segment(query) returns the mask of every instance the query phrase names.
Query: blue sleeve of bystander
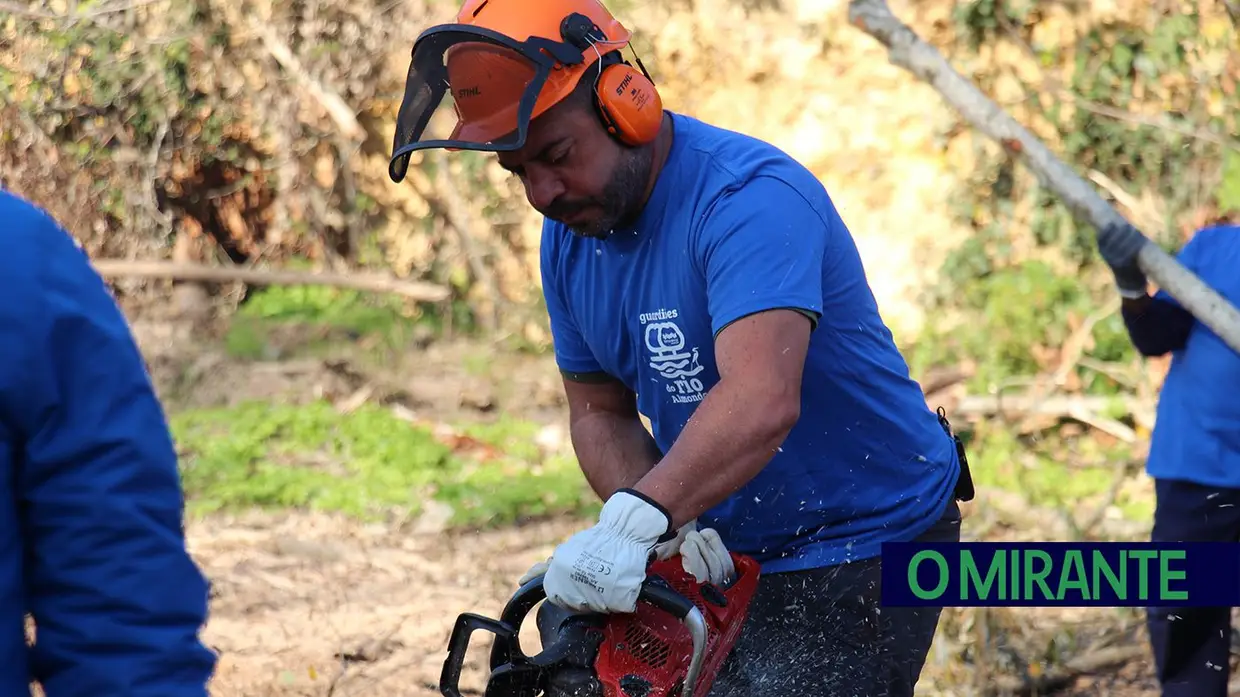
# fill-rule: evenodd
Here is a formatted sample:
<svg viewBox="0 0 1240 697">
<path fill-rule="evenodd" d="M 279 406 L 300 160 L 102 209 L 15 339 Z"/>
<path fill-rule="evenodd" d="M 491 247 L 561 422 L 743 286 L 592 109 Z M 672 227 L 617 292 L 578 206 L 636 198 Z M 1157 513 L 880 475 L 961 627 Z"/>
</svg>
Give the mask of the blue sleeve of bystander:
<svg viewBox="0 0 1240 697">
<path fill-rule="evenodd" d="M 31 653 L 31 675 L 50 697 L 204 697 L 217 658 L 198 638 L 208 610 L 208 583 L 186 549 L 183 527 L 183 501 L 176 454 L 166 420 L 124 316 L 85 254 L 48 214 L 16 197 L 0 191 L 0 218 L 6 230 L 5 256 L 0 265 L 8 297 L 0 306 L 0 355 L 7 356 L 7 375 L 0 379 L 0 413 L 13 437 L 18 466 L 14 479 L 25 558 L 27 609 L 35 621 L 37 638 Z"/>
</svg>

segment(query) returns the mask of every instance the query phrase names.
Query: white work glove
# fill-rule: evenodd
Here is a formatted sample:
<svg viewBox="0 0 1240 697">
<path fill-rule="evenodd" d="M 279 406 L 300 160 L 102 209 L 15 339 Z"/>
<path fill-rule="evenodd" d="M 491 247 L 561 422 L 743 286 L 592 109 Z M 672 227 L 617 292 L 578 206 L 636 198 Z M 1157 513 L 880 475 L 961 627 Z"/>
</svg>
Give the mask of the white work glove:
<svg viewBox="0 0 1240 697">
<path fill-rule="evenodd" d="M 717 585 L 726 585 L 732 581 L 735 576 L 735 568 L 732 558 L 715 529 L 708 528 L 700 531 L 690 531 L 685 537 L 680 548 L 683 568 L 700 583 L 708 582 Z"/>
<path fill-rule="evenodd" d="M 670 515 L 661 507 L 632 490 L 622 489 L 612 495 L 603 507 L 596 525 L 572 536 L 554 551 L 544 578 L 544 588 L 548 602 L 570 610 L 609 613 L 630 613 L 634 611 L 649 562 L 654 556 L 654 548 L 669 531 Z"/>
<path fill-rule="evenodd" d="M 655 553 L 657 560 L 666 560 L 680 553 L 681 545 L 689 532 L 696 531 L 696 519 L 681 527 L 678 531 L 677 537 L 670 541 L 656 545 Z M 537 562 L 518 580 L 517 585 L 520 586 L 541 575 L 545 574 L 548 570 L 551 556 L 545 560 Z"/>
<path fill-rule="evenodd" d="M 661 561 L 680 553 L 684 570 L 694 576 L 699 583 L 711 583 L 717 585 L 728 585 L 735 577 L 735 567 L 731 556 L 715 529 L 696 530 L 696 520 L 680 528 L 677 537 L 673 541 L 656 546 L 655 551 Z M 550 556 L 547 560 L 536 562 L 518 581 L 516 585 L 520 586 L 547 572 L 551 560 Z"/>
<path fill-rule="evenodd" d="M 540 575 L 545 574 L 549 566 L 550 560 L 548 556 L 547 560 L 537 562 L 518 580 L 517 585 L 521 586 Z"/>
<path fill-rule="evenodd" d="M 677 536 L 673 540 L 656 545 L 655 550 L 656 558 L 661 561 L 671 558 L 680 552 L 682 544 L 689 532 L 697 530 L 697 524 L 696 519 L 680 527 L 677 532 Z"/>
</svg>

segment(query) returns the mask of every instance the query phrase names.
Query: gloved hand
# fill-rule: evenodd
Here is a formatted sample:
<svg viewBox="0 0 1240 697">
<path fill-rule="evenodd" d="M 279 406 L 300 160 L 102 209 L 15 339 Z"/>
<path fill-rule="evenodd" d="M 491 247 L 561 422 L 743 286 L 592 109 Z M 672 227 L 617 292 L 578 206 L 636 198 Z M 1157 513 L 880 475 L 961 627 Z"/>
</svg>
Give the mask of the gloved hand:
<svg viewBox="0 0 1240 697">
<path fill-rule="evenodd" d="M 647 564 L 654 557 L 654 548 L 669 531 L 671 520 L 670 515 L 658 505 L 632 490 L 622 489 L 612 495 L 604 505 L 596 525 L 574 535 L 558 547 L 553 554 L 544 578 L 544 588 L 548 602 L 571 610 L 609 613 L 634 611 L 641 586 L 646 577 Z"/>
<path fill-rule="evenodd" d="M 680 528 L 676 537 L 670 541 L 658 544 L 654 549 L 657 560 L 666 560 L 680 553 L 682 543 L 690 532 L 696 531 L 696 518 Z M 516 585 L 521 586 L 540 575 L 546 574 L 552 557 L 548 557 L 545 561 L 536 562 L 518 581 Z M 714 537 L 718 539 L 717 532 Z M 687 565 L 685 570 L 689 570 Z"/>
<path fill-rule="evenodd" d="M 669 541 L 656 545 L 655 550 L 655 555 L 658 560 L 666 560 L 680 553 L 681 546 L 686 537 L 689 532 L 697 530 L 697 524 L 696 519 L 680 527 L 675 538 Z"/>
<path fill-rule="evenodd" d="M 710 583 L 723 586 L 731 582 L 735 576 L 735 566 L 729 553 L 716 530 L 708 528 L 700 531 L 693 530 L 687 534 L 680 548 L 680 552 L 684 569 L 693 575 L 699 583 Z"/>
<path fill-rule="evenodd" d="M 1146 295 L 1148 282 L 1137 261 L 1138 253 L 1144 245 L 1149 242 L 1138 230 L 1126 223 L 1109 224 L 1099 231 L 1097 240 L 1100 254 L 1113 272 L 1120 295 L 1126 298 L 1138 298 Z"/>
<path fill-rule="evenodd" d="M 546 560 L 537 562 L 518 580 L 517 585 L 521 586 L 540 575 L 546 574 L 551 559 L 549 556 Z"/>
</svg>

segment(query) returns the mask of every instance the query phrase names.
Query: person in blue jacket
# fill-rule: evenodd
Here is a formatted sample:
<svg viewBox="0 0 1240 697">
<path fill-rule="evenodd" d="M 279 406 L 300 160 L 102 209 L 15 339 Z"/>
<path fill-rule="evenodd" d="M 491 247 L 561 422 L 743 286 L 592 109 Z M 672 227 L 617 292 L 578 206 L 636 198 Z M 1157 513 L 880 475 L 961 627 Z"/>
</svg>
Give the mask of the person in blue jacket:
<svg viewBox="0 0 1240 697">
<path fill-rule="evenodd" d="M 852 236 L 824 187 L 808 169 L 771 144 L 663 108 L 650 77 L 623 57 L 631 34 L 596 0 L 466 0 L 453 25 L 426 30 L 416 43 L 389 171 L 398 182 L 413 150 L 430 147 L 497 151 L 497 161 L 523 184 L 529 204 L 543 215 L 540 270 L 553 343 L 568 402 L 571 439 L 585 477 L 604 503 L 597 524 L 567 539 L 544 565 L 545 604 L 574 612 L 633 612 L 649 559 L 700 525 L 717 533 L 727 549 L 755 557 L 763 571 L 741 637 L 715 682 L 711 697 L 911 696 L 936 630 L 941 609 L 881 607 L 881 548 L 886 541 L 960 540 L 959 498 L 970 498 L 958 447 L 945 420 L 931 411 L 880 314 Z M 457 124 L 447 139 L 429 139 L 425 130 L 448 93 Z"/>
<path fill-rule="evenodd" d="M 1113 271 L 1121 299 L 1121 313 L 1135 348 L 1144 356 L 1172 355 L 1159 400 L 1145 469 L 1154 481 L 1156 500 L 1151 539 L 1157 541 L 1239 542 L 1240 534 L 1240 356 L 1163 289 L 1150 296 L 1147 279 L 1137 263 L 1137 253 L 1146 240 L 1132 226 L 1118 225 L 1099 231 L 1099 251 Z M 1223 697 L 1228 692 L 1232 608 L 1154 608 L 1147 610 L 1147 625 L 1163 696 Z M 1177 254 L 1179 262 L 1232 304 L 1240 305 L 1240 225 L 1219 225 L 1198 230 Z"/>
<path fill-rule="evenodd" d="M 47 697 L 205 697 L 216 656 L 198 638 L 208 610 L 208 583 L 187 552 L 182 527 L 183 503 L 175 452 L 162 410 L 126 321 L 104 283 L 70 235 L 44 211 L 9 192 L 0 189 L 0 286 L 5 292 L 0 308 L 0 696 L 30 695 L 30 682 L 38 682 Z M 28 614 L 34 624 L 34 642 L 29 646 L 24 623 Z"/>
</svg>

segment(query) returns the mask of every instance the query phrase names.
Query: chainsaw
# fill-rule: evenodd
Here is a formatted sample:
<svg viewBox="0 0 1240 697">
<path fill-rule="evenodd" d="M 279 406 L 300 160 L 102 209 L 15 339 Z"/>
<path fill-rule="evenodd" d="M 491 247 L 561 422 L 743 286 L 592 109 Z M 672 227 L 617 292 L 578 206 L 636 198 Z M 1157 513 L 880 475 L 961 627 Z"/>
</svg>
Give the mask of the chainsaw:
<svg viewBox="0 0 1240 697">
<path fill-rule="evenodd" d="M 518 635 L 525 617 L 545 596 L 541 574 L 521 586 L 506 604 L 498 620 L 471 613 L 460 614 L 452 630 L 440 680 L 440 693 L 445 697 L 462 697 L 459 682 L 471 636 L 480 629 L 494 634 L 484 697 L 706 697 L 722 664 L 739 637 L 759 577 L 760 565 L 748 556 L 730 552 L 737 573 L 725 587 L 699 582 L 683 568 L 680 557 L 650 563 L 634 612 L 610 614 L 589 613 L 575 614 L 548 605 L 550 623 L 542 633 L 544 646 L 538 654 L 529 657 L 522 651 Z M 539 629 L 543 630 L 544 615 L 539 613 Z"/>
</svg>

